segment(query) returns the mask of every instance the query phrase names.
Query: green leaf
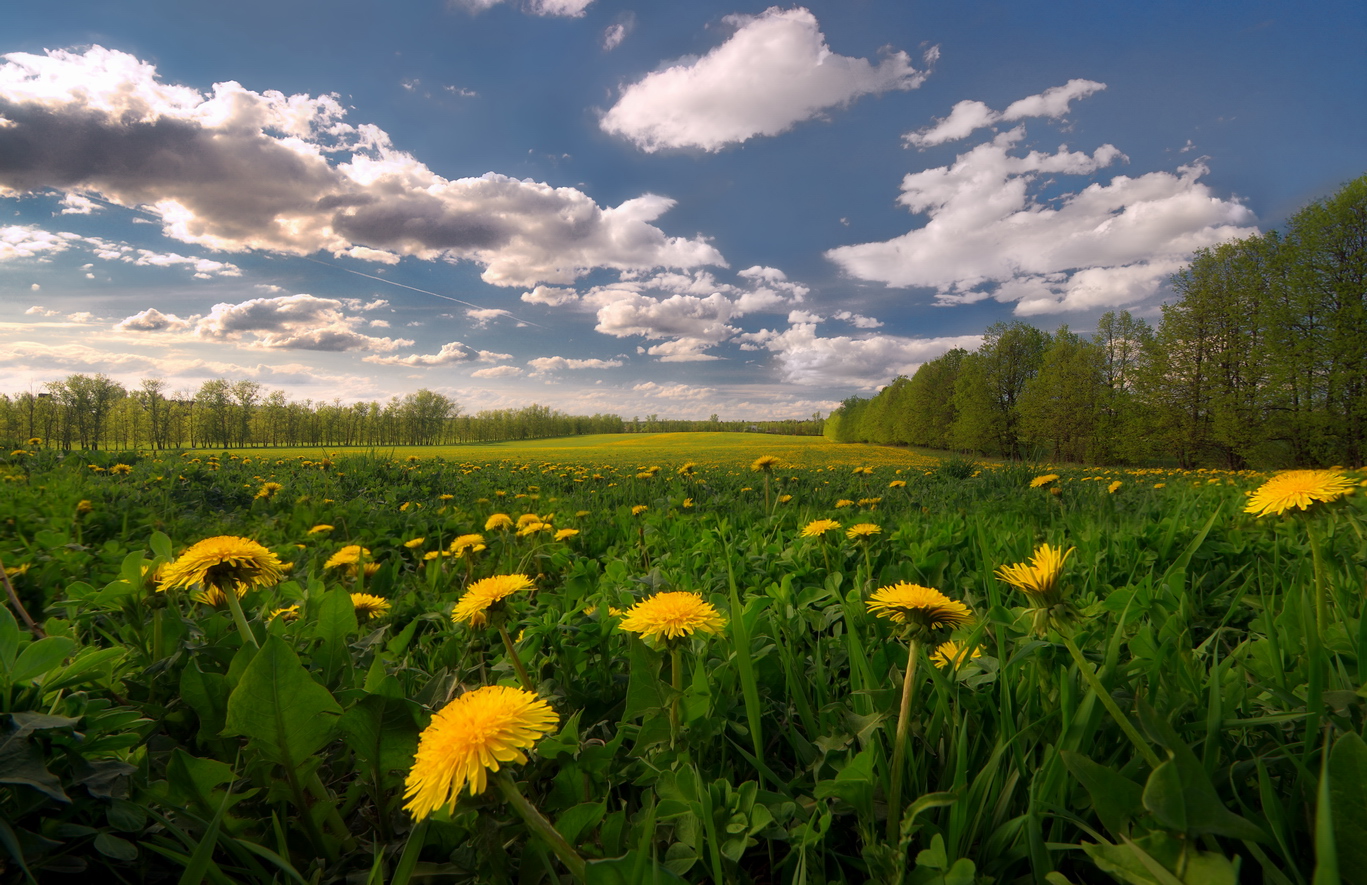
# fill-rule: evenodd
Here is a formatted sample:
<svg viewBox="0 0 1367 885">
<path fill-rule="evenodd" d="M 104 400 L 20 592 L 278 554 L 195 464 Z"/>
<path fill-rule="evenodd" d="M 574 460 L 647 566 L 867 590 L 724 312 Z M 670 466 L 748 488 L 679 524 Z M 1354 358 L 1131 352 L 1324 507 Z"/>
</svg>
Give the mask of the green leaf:
<svg viewBox="0 0 1367 885">
<path fill-rule="evenodd" d="M 247 736 L 267 759 L 295 769 L 332 738 L 341 709 L 327 689 L 313 680 L 294 652 L 279 637 L 269 636 L 246 669 L 240 681 L 229 697 L 224 734 Z"/>
<path fill-rule="evenodd" d="M 648 710 L 662 707 L 664 703 L 661 691 L 661 679 L 660 675 L 661 657 L 658 653 L 652 651 L 638 638 L 634 636 L 630 639 L 629 666 L 629 679 L 626 703 L 622 721 L 629 722 L 643 715 Z"/>
<path fill-rule="evenodd" d="M 175 559 L 174 555 L 172 543 L 169 537 L 161 531 L 154 531 L 151 537 L 149 544 L 155 556 L 169 562 Z"/>
<path fill-rule="evenodd" d="M 132 843 L 107 833 L 101 833 L 94 838 L 93 846 L 100 854 L 117 860 L 130 861 L 137 859 L 139 853 L 137 847 Z"/>
<path fill-rule="evenodd" d="M 41 746 L 28 738 L 35 728 L 19 723 L 20 713 L 10 717 L 16 721 L 0 737 L 0 782 L 28 786 L 58 801 L 70 803 L 70 799 L 63 790 L 60 780 L 47 770 L 45 755 Z M 28 714 L 33 717 L 43 714 Z M 54 719 L 61 717 L 44 717 Z"/>
<path fill-rule="evenodd" d="M 6 683 L 16 658 L 22 634 L 16 620 L 9 610 L 7 606 L 0 605 L 0 675 Z"/>
<path fill-rule="evenodd" d="M 193 660 L 182 671 L 180 681 L 180 693 L 183 700 L 192 708 L 199 719 L 199 737 L 201 741 L 217 736 L 222 732 L 226 719 L 229 690 L 226 677 L 221 674 L 201 672 L 198 661 Z"/>
<path fill-rule="evenodd" d="M 1171 760 L 1161 764 L 1151 774 L 1143 790 L 1142 799 L 1144 807 L 1152 813 L 1159 824 L 1168 829 L 1184 832 L 1188 829 L 1188 824 L 1184 785 L 1176 765 Z"/>
<path fill-rule="evenodd" d="M 1336 844 L 1339 875 L 1343 881 L 1355 885 L 1367 884 L 1367 744 L 1356 733 L 1348 732 L 1339 738 L 1333 746 L 1328 765 L 1330 801 L 1333 833 Z"/>
<path fill-rule="evenodd" d="M 21 683 L 30 682 L 61 665 L 77 644 L 71 639 L 64 637 L 47 637 L 29 644 L 18 657 L 10 672 L 11 683 Z"/>
<path fill-rule="evenodd" d="M 605 813 L 606 803 L 600 801 L 580 804 L 568 809 L 559 816 L 555 822 L 555 829 L 572 845 L 578 844 L 584 834 L 597 825 Z"/>
<path fill-rule="evenodd" d="M 360 632 L 355 612 L 355 608 L 347 591 L 334 588 L 323 595 L 319 604 L 318 618 L 314 628 L 314 635 L 321 643 L 316 658 L 322 666 L 328 682 L 339 672 L 349 672 L 352 662 L 349 638 Z"/>
<path fill-rule="evenodd" d="M 372 694 L 363 698 L 349 709 L 338 721 L 347 744 L 368 767 L 382 778 L 393 771 L 406 771 L 411 767 L 418 743 L 419 730 L 416 718 L 419 707 L 408 700 Z"/>
<path fill-rule="evenodd" d="M 1063 749 L 1060 754 L 1066 767 L 1087 791 L 1091 798 L 1098 817 L 1107 830 L 1116 835 L 1126 831 L 1129 821 L 1144 808 L 1142 787 L 1115 771 L 1099 764 L 1083 754 Z"/>
<path fill-rule="evenodd" d="M 586 885 L 684 885 L 685 881 L 668 868 L 635 850 L 631 850 L 619 858 L 589 860 L 586 865 Z"/>
</svg>

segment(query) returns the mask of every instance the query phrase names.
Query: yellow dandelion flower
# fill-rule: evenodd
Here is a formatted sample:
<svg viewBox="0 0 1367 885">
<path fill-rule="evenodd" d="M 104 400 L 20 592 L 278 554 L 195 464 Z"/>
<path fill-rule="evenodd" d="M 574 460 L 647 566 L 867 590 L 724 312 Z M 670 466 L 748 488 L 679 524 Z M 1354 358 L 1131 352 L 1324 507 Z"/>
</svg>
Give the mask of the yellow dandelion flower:
<svg viewBox="0 0 1367 885">
<path fill-rule="evenodd" d="M 871 475 L 873 472 L 873 467 L 864 466 L 862 467 L 855 467 L 851 470 L 853 475 Z"/>
<path fill-rule="evenodd" d="M 899 624 L 909 624 L 919 631 L 928 631 L 943 627 L 955 627 L 971 623 L 973 613 L 965 604 L 951 599 L 938 590 L 920 585 L 900 582 L 896 584 L 877 589 L 867 603 L 868 610 L 879 617 L 888 618 Z"/>
<path fill-rule="evenodd" d="M 292 621 L 297 620 L 300 615 L 300 607 L 297 603 L 289 606 L 273 609 L 268 616 L 268 620 L 273 620 L 280 618 L 286 621 Z"/>
<path fill-rule="evenodd" d="M 1153 485 L 1153 489 L 1161 489 L 1166 487 L 1166 483 L 1162 482 L 1158 482 Z"/>
<path fill-rule="evenodd" d="M 36 437 L 31 437 L 27 442 L 28 445 L 36 446 L 41 445 L 43 441 L 42 438 Z"/>
<path fill-rule="evenodd" d="M 265 482 L 255 494 L 255 498 L 269 500 L 278 492 L 283 488 L 282 484 L 274 482 Z"/>
<path fill-rule="evenodd" d="M 618 626 L 622 629 L 640 634 L 643 639 L 671 642 L 689 637 L 695 631 L 719 634 L 727 622 L 711 604 L 707 603 L 699 594 L 687 591 L 668 591 L 659 593 L 632 606 Z"/>
<path fill-rule="evenodd" d="M 684 499 L 682 503 L 682 507 L 686 509 L 694 508 L 694 499 L 690 497 Z"/>
<path fill-rule="evenodd" d="M 502 763 L 527 761 L 526 750 L 555 728 L 560 719 L 548 704 L 533 693 L 519 688 L 495 685 L 482 687 L 456 698 L 435 715 L 421 735 L 412 767 L 405 781 L 405 809 L 417 820 L 422 820 L 443 807 L 452 812 L 462 791 L 476 796 L 486 789 L 488 771 L 498 772 Z"/>
<path fill-rule="evenodd" d="M 750 468 L 755 471 L 762 471 L 770 474 L 780 463 L 780 459 L 775 456 L 769 455 L 765 455 L 755 459 Z"/>
<path fill-rule="evenodd" d="M 385 615 L 390 610 L 391 604 L 386 598 L 364 593 L 351 593 L 350 596 L 356 615 L 371 619 Z"/>
<path fill-rule="evenodd" d="M 949 667 L 957 669 L 970 660 L 981 656 L 981 650 L 976 647 L 970 648 L 962 646 L 957 642 L 951 640 L 938 645 L 930 656 L 930 660 L 937 668 L 942 669 Z"/>
<path fill-rule="evenodd" d="M 894 480 L 889 482 L 888 487 L 889 489 L 904 488 L 906 485 L 906 481 L 902 480 Z"/>
<path fill-rule="evenodd" d="M 694 475 L 696 465 L 692 462 L 688 462 L 676 469 L 676 473 L 681 476 L 690 476 Z"/>
<path fill-rule="evenodd" d="M 636 505 L 631 508 L 631 512 L 633 516 L 637 516 L 645 512 L 650 508 L 646 505 Z"/>
<path fill-rule="evenodd" d="M 314 534 L 333 531 L 334 526 L 325 524 L 320 524 L 314 526 L 308 530 L 307 534 L 311 535 Z"/>
<path fill-rule="evenodd" d="M 169 590 L 201 585 L 206 595 L 215 595 L 212 591 L 220 591 L 224 588 L 234 588 L 240 598 L 252 586 L 271 586 L 279 582 L 283 575 L 281 563 L 276 555 L 254 540 L 233 536 L 215 536 L 200 541 L 190 546 L 171 564 L 165 568 L 158 590 Z"/>
<path fill-rule="evenodd" d="M 119 463 L 110 467 L 108 472 L 112 475 L 126 475 L 132 471 L 131 465 Z"/>
<path fill-rule="evenodd" d="M 572 528 L 562 528 L 555 533 L 554 540 L 559 541 L 563 541 L 573 537 L 579 534 L 579 530 Z"/>
<path fill-rule="evenodd" d="M 496 513 L 487 518 L 484 528 L 485 531 L 506 530 L 514 526 L 514 522 L 509 515 L 501 513 Z"/>
<path fill-rule="evenodd" d="M 464 556 L 467 552 L 472 553 L 479 552 L 486 549 L 484 535 L 472 533 L 458 536 L 450 543 L 448 550 L 457 557 Z"/>
<path fill-rule="evenodd" d="M 793 496 L 790 494 L 784 494 L 779 496 L 777 500 L 780 504 L 784 504 L 792 502 Z"/>
<path fill-rule="evenodd" d="M 451 494 L 442 494 L 438 496 L 438 500 L 444 501 L 448 501 L 453 500 L 455 496 Z"/>
<path fill-rule="evenodd" d="M 836 509 L 842 509 L 848 507 L 853 506 L 855 502 L 849 499 L 838 499 L 834 505 Z"/>
<path fill-rule="evenodd" d="M 882 532 L 881 526 L 870 523 L 862 523 L 851 526 L 846 533 L 847 538 L 852 540 L 869 539 L 873 536 Z"/>
<path fill-rule="evenodd" d="M 1119 480 L 1115 480 L 1108 485 L 1107 489 L 1108 493 L 1113 494 L 1123 486 L 1123 482 Z"/>
<path fill-rule="evenodd" d="M 1059 475 L 1050 473 L 1039 476 L 1032 479 L 1029 484 L 1030 488 L 1040 488 L 1046 486 L 1059 479 Z"/>
<path fill-rule="evenodd" d="M 504 600 L 513 593 L 532 589 L 534 585 L 529 577 L 524 574 L 491 576 L 472 583 L 464 594 L 456 604 L 452 612 L 452 620 L 456 623 L 465 623 L 472 627 L 484 627 L 488 622 L 488 616 L 491 610 L 501 608 Z"/>
<path fill-rule="evenodd" d="M 329 569 L 343 565 L 356 565 L 372 554 L 369 550 L 359 545 L 349 545 L 343 547 L 331 556 L 324 564 L 324 569 Z"/>
<path fill-rule="evenodd" d="M 519 537 L 527 537 L 552 527 L 542 522 L 537 521 L 528 523 L 520 528 L 515 534 Z"/>
<path fill-rule="evenodd" d="M 1036 550 L 1029 563 L 1020 563 L 998 567 L 995 573 L 999 579 L 1024 592 L 1038 605 L 1054 605 L 1061 601 L 1057 588 L 1057 582 L 1066 561 L 1075 549 L 1071 547 L 1065 551 L 1045 543 Z"/>
<path fill-rule="evenodd" d="M 524 513 L 517 519 L 516 524 L 519 529 L 523 528 L 532 523 L 538 523 L 542 522 L 541 518 L 537 515 L 533 513 Z"/>
<path fill-rule="evenodd" d="M 425 536 L 423 537 L 417 537 L 404 542 L 403 547 L 410 549 L 414 549 L 422 546 L 425 541 Z"/>
<path fill-rule="evenodd" d="M 804 538 L 815 537 L 822 537 L 828 532 L 840 529 L 842 524 L 832 519 L 818 519 L 809 523 L 800 531 L 799 536 Z"/>
<path fill-rule="evenodd" d="M 1335 470 L 1291 470 L 1278 473 L 1268 480 L 1253 493 L 1244 511 L 1260 517 L 1268 515 L 1279 515 L 1294 507 L 1304 511 L 1314 502 L 1331 502 L 1347 493 L 1353 486 L 1352 480 Z"/>
<path fill-rule="evenodd" d="M 450 555 L 449 551 L 431 550 L 433 551 L 426 551 L 423 555 L 423 561 L 430 561 L 445 555 L 446 556 Z"/>
</svg>

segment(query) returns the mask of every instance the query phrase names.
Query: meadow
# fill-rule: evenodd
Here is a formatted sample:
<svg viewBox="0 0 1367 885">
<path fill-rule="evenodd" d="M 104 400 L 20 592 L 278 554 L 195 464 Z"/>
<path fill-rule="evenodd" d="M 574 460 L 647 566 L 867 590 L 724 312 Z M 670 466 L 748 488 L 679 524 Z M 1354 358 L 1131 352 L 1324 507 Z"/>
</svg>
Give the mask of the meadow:
<svg viewBox="0 0 1367 885">
<path fill-rule="evenodd" d="M 622 435 L 434 449 L 61 452 L 29 440 L 0 458 L 0 554 L 12 600 L 0 616 L 0 881 L 244 882 L 935 883 L 1321 883 L 1367 881 L 1367 754 L 1362 664 L 1367 658 L 1363 474 L 1348 469 L 1302 473 L 1097 469 L 973 461 L 806 437 L 699 433 Z"/>
</svg>

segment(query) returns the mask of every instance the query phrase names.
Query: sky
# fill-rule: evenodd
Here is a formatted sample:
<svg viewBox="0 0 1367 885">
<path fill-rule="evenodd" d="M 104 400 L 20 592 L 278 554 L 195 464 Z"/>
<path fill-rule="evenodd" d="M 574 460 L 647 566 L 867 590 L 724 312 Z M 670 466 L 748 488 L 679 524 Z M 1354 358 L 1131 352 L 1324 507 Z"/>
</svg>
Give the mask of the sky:
<svg viewBox="0 0 1367 885">
<path fill-rule="evenodd" d="M 74 373 L 104 373 L 132 388 L 148 377 L 191 393 L 209 379 L 254 380 L 295 400 L 385 401 L 425 387 L 452 397 L 466 413 L 538 403 L 572 414 L 741 419 L 804 418 L 865 395 L 955 347 L 976 348 L 989 324 L 1016 321 L 1089 333 L 1104 312 L 1126 310 L 1157 324 L 1172 276 L 1198 248 L 1280 227 L 1297 210 L 1367 172 L 1367 5 L 1358 0 L 1303 2 L 1030 2 L 851 0 L 775 6 L 732 0 L 673 3 L 602 0 L 234 0 L 69 0 L 8 6 L 0 34 L 0 392 L 19 393 Z"/>
</svg>

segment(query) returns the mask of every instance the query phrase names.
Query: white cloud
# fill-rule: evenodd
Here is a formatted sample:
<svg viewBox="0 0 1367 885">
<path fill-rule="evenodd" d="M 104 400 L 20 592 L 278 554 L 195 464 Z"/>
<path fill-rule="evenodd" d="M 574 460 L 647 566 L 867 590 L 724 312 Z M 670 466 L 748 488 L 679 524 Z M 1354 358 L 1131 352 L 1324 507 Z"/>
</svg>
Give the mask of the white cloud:
<svg viewBox="0 0 1367 885">
<path fill-rule="evenodd" d="M 702 399 L 714 396 L 717 392 L 717 388 L 707 387 L 697 387 L 685 384 L 661 385 L 654 382 L 644 382 L 633 385 L 632 390 L 641 393 L 656 397 L 667 399 Z"/>
<path fill-rule="evenodd" d="M 934 288 L 941 304 L 966 303 L 988 297 L 1017 302 L 1017 314 L 1028 314 L 1131 305 L 1154 294 L 1167 276 L 1197 248 L 1255 233 L 1251 211 L 1236 200 L 1219 198 L 1200 180 L 1208 168 L 1199 161 L 1170 172 L 1153 172 L 1131 178 L 1121 175 L 1042 202 L 1031 194 L 1043 175 L 1089 175 L 1125 157 L 1115 146 L 1103 145 L 1090 155 L 1061 147 L 1054 153 L 1011 154 L 1025 132 L 1020 126 L 958 156 L 953 165 L 905 175 L 899 202 L 911 211 L 928 215 L 926 224 L 892 240 L 839 247 L 825 254 L 852 276 L 893 286 Z"/>
<path fill-rule="evenodd" d="M 511 354 L 505 354 L 476 349 L 457 341 L 444 344 L 435 355 L 415 354 L 401 357 L 372 355 L 364 357 L 364 361 L 378 364 L 414 367 L 431 367 L 461 364 L 475 361 L 484 362 L 494 362 L 512 358 Z"/>
<path fill-rule="evenodd" d="M 62 209 L 60 214 L 65 215 L 71 214 L 88 215 L 100 210 L 104 207 L 85 196 L 75 193 L 66 193 L 61 201 Z"/>
<path fill-rule="evenodd" d="M 912 338 L 888 335 L 871 335 L 860 339 L 846 336 L 817 337 L 815 324 L 799 323 L 782 332 L 764 331 L 740 337 L 752 348 L 764 348 L 773 353 L 782 378 L 788 383 L 829 388 L 852 387 L 869 390 L 883 386 L 899 374 L 910 375 L 923 363 L 957 347 L 973 350 L 981 343 L 981 336 L 966 336 L 931 338 Z"/>
<path fill-rule="evenodd" d="M 26 315 L 33 315 L 46 317 L 55 316 L 60 314 L 59 310 L 44 308 L 35 304 L 23 312 Z"/>
<path fill-rule="evenodd" d="M 186 331 L 192 327 L 192 323 L 173 314 L 164 314 L 154 308 L 149 308 L 137 314 L 126 318 L 115 325 L 115 329 L 122 331 L 145 332 L 175 332 Z"/>
<path fill-rule="evenodd" d="M 486 328 L 495 319 L 506 317 L 516 320 L 508 311 L 494 308 L 472 308 L 465 311 L 465 316 L 471 320 L 471 324 L 476 328 Z"/>
<path fill-rule="evenodd" d="M 615 22 L 605 29 L 602 36 L 602 47 L 604 51 L 611 51 L 621 44 L 634 28 L 635 22 L 635 14 L 628 11 Z"/>
<path fill-rule="evenodd" d="M 472 378 L 498 378 L 516 376 L 523 374 L 523 370 L 517 366 L 505 365 L 500 366 L 495 366 L 476 370 L 470 373 Z"/>
<path fill-rule="evenodd" d="M 835 319 L 846 322 L 860 329 L 869 329 L 878 328 L 884 325 L 882 322 L 874 318 L 851 312 L 847 310 L 840 310 L 831 315 Z"/>
<path fill-rule="evenodd" d="M 0 228 L 0 262 L 34 258 L 42 259 L 66 250 L 77 237 L 73 234 L 49 232 L 32 226 L 9 225 Z M 33 288 L 37 289 L 36 283 Z"/>
<path fill-rule="evenodd" d="M 618 359 L 607 360 L 594 358 L 586 359 L 576 359 L 557 356 L 530 359 L 527 363 L 536 373 L 544 373 L 567 370 L 614 368 L 624 365 L 623 361 Z"/>
<path fill-rule="evenodd" d="M 647 153 L 667 148 L 696 147 L 713 152 L 759 135 L 776 135 L 864 95 L 917 88 L 928 74 L 914 69 L 906 52 L 888 52 L 876 66 L 865 59 L 837 55 L 828 48 L 815 16 L 803 7 L 785 11 L 774 6 L 757 16 L 734 14 L 722 20 L 737 28 L 730 38 L 701 58 L 689 57 L 649 74 L 624 88 L 618 100 L 599 120 L 603 131 L 625 137 Z"/>
<path fill-rule="evenodd" d="M 1073 79 L 1064 85 L 1050 88 L 1041 93 L 1014 101 L 1004 112 L 995 112 L 982 101 L 966 100 L 956 103 L 947 117 L 939 119 L 931 126 L 903 135 L 905 144 L 920 147 L 925 147 L 962 139 L 978 129 L 1004 121 L 1014 121 L 1030 117 L 1059 118 L 1069 112 L 1072 101 L 1083 98 L 1106 88 L 1106 84 L 1084 79 Z"/>
<path fill-rule="evenodd" d="M 27 194 L 49 189 L 93 194 L 122 205 L 147 207 L 158 216 L 164 233 L 174 239 L 226 251 L 264 250 L 305 256 L 321 250 L 391 263 L 400 256 L 471 261 L 484 268 L 483 279 L 491 284 L 530 287 L 540 283 L 567 283 L 595 268 L 633 270 L 725 264 L 721 255 L 705 238 L 670 237 L 652 223 L 675 204 L 667 197 L 648 193 L 613 207 L 601 207 L 581 191 L 497 174 L 448 181 L 393 145 L 386 133 L 372 125 L 349 123 L 339 98 L 250 91 L 235 82 L 216 83 L 211 94 L 159 81 L 155 67 L 127 54 L 94 46 L 82 53 L 53 50 L 45 55 L 9 53 L 0 66 L 0 113 L 13 124 L 0 129 L 0 150 L 8 159 L 0 174 L 0 194 Z M 543 1 L 537 7 L 549 13 L 570 14 L 584 3 Z"/>
<path fill-rule="evenodd" d="M 528 13 L 539 16 L 582 17 L 594 0 L 527 0 L 520 5 Z M 503 0 L 451 0 L 451 5 L 462 7 L 472 13 L 480 13 L 500 4 Z"/>
<path fill-rule="evenodd" d="M 578 294 L 574 289 L 543 286 L 538 286 L 530 291 L 524 293 L 520 296 L 522 301 L 535 304 L 541 304 L 551 306 L 559 306 L 574 303 L 579 300 Z"/>
</svg>

